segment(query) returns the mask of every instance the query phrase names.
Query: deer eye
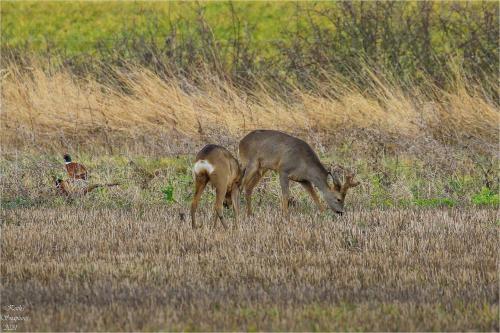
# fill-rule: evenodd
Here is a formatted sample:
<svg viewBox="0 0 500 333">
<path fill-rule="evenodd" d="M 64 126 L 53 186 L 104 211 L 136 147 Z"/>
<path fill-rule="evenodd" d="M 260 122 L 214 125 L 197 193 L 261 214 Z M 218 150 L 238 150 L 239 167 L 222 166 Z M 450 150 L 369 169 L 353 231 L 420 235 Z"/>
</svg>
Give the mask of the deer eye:
<svg viewBox="0 0 500 333">
<path fill-rule="evenodd" d="M 341 199 L 339 198 L 337 198 L 337 202 L 341 202 Z"/>
</svg>

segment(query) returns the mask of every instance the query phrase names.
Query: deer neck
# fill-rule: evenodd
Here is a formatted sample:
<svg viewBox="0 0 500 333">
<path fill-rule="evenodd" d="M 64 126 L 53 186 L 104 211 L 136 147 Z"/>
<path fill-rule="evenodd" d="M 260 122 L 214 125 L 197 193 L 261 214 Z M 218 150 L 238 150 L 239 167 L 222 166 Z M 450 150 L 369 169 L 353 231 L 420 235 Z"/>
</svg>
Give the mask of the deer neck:
<svg viewBox="0 0 500 333">
<path fill-rule="evenodd" d="M 328 184 L 328 172 L 323 168 L 317 168 L 313 173 L 312 171 L 311 176 L 309 180 L 314 186 L 318 188 L 318 190 L 324 193 L 324 192 L 329 191 L 330 188 Z"/>
</svg>

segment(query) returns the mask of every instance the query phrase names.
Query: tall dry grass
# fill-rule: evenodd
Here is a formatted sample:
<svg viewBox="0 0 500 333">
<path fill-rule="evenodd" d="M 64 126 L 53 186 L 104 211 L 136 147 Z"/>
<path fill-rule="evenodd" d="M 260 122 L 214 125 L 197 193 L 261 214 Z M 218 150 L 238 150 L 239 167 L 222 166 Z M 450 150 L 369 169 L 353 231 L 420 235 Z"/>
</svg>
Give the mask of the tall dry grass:
<svg viewBox="0 0 500 333">
<path fill-rule="evenodd" d="M 363 90 L 339 76 L 330 75 L 309 92 L 296 88 L 286 94 L 278 94 L 264 84 L 254 91 L 247 91 L 203 73 L 196 83 L 181 79 L 164 80 L 147 69 L 131 65 L 126 70 L 110 69 L 108 74 L 121 86 L 100 83 L 91 78 L 77 78 L 67 70 L 62 69 L 49 74 L 38 65 L 27 69 L 11 64 L 2 74 L 2 90 L 1 137 L 4 147 L 12 148 L 27 147 L 56 150 L 65 149 L 92 149 L 103 147 L 113 152 L 122 149 L 164 151 L 170 146 L 181 147 L 183 143 L 193 141 L 232 141 L 255 128 L 272 128 L 297 133 L 314 133 L 316 137 L 323 135 L 341 136 L 348 130 L 363 131 L 370 130 L 400 138 L 434 140 L 446 143 L 478 142 L 480 146 L 495 150 L 497 140 L 498 106 L 456 70 L 454 91 L 444 91 L 430 84 L 426 89 L 400 87 L 396 80 L 390 80 L 367 67 L 362 75 L 371 76 L 372 87 Z"/>
</svg>

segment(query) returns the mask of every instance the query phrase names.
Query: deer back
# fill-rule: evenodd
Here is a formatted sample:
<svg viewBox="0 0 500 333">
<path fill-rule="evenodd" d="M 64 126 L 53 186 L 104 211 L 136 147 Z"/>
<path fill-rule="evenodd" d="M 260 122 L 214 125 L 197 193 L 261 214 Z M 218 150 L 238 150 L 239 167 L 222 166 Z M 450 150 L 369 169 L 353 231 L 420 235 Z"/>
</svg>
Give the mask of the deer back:
<svg viewBox="0 0 500 333">
<path fill-rule="evenodd" d="M 284 171 L 290 174 L 291 179 L 298 180 L 305 180 L 314 181 L 310 178 L 327 178 L 328 172 L 321 163 L 317 155 L 305 141 L 282 132 L 271 130 L 257 130 L 251 132 L 240 141 L 239 148 L 239 154 L 242 164 L 245 165 L 252 161 L 257 161 L 261 168 Z"/>
<path fill-rule="evenodd" d="M 238 181 L 241 175 L 239 163 L 227 149 L 221 146 L 210 144 L 202 148 L 196 156 L 194 168 L 194 172 L 196 175 L 201 174 L 205 174 L 210 177 L 210 175 L 215 174 L 219 177 L 224 177 L 226 180 L 229 186 Z"/>
</svg>

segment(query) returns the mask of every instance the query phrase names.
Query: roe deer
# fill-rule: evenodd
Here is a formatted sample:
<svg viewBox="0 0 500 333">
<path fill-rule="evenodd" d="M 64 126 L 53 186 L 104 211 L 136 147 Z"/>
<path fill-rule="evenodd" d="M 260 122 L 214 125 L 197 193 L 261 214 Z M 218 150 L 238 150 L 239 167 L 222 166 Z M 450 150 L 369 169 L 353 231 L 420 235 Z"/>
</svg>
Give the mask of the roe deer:
<svg viewBox="0 0 500 333">
<path fill-rule="evenodd" d="M 243 177 L 241 181 L 241 187 L 245 192 L 247 208 L 247 215 L 251 215 L 251 195 L 254 188 L 267 170 L 274 170 L 278 172 L 282 194 L 282 206 L 284 213 L 288 216 L 289 180 L 298 181 L 311 196 L 315 203 L 319 206 L 320 210 L 324 209 L 313 186 L 317 187 L 322 194 L 330 209 L 341 215 L 344 211 L 344 200 L 348 189 L 357 186 L 359 182 L 354 181 L 354 173 L 346 174 L 344 185 L 336 174 L 329 171 L 323 166 L 316 154 L 308 144 L 302 140 L 282 132 L 271 130 L 254 130 L 247 135 L 239 142 L 239 155 L 243 170 Z M 328 176 L 332 178 L 333 186 L 328 185 Z"/>
<path fill-rule="evenodd" d="M 228 205 L 231 201 L 235 212 L 235 219 L 237 224 L 239 209 L 239 182 L 241 177 L 241 173 L 238 161 L 232 155 L 227 149 L 217 145 L 209 144 L 204 147 L 196 156 L 193 172 L 195 179 L 195 192 L 191 207 L 191 218 L 193 230 L 196 226 L 195 216 L 199 201 L 206 186 L 210 181 L 216 191 L 214 226 L 217 224 L 217 217 L 221 222 L 226 229 L 227 225 L 223 217 L 223 205 L 225 201 Z"/>
</svg>

